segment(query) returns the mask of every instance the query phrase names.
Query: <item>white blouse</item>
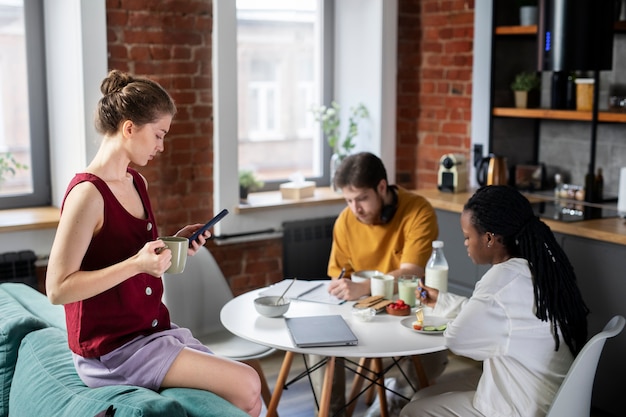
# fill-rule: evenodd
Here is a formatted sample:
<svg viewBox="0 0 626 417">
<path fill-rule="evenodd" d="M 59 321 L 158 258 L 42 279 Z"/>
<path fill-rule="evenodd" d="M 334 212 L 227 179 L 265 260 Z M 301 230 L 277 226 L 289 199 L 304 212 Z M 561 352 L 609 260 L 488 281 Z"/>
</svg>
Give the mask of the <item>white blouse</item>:
<svg viewBox="0 0 626 417">
<path fill-rule="evenodd" d="M 453 318 L 444 334 L 447 346 L 454 353 L 483 362 L 483 371 L 473 402 L 474 407 L 487 416 L 545 416 L 549 407 L 573 360 L 567 345 L 561 341 L 559 350 L 555 352 L 555 343 L 550 322 L 539 320 L 535 315 L 533 285 L 527 260 L 519 258 L 514 258 L 505 262 L 493 265 L 477 283 L 470 299 L 450 293 L 440 293 L 433 314 Z"/>
</svg>

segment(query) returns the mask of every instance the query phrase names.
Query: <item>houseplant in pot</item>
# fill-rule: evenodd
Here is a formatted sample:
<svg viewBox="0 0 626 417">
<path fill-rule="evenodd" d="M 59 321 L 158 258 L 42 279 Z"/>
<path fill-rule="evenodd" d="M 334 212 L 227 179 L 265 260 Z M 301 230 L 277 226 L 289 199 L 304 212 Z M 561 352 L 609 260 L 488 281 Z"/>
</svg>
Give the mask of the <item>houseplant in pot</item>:
<svg viewBox="0 0 626 417">
<path fill-rule="evenodd" d="M 329 145 L 333 152 L 330 163 L 330 175 L 331 183 L 336 169 L 344 158 L 349 155 L 356 145 L 353 140 L 357 135 L 359 131 L 359 122 L 369 117 L 369 112 L 366 106 L 362 103 L 349 109 L 348 128 L 344 138 L 341 141 L 340 116 L 340 105 L 334 100 L 330 107 L 322 106 L 312 109 L 316 121 L 320 123 Z"/>
<path fill-rule="evenodd" d="M 248 193 L 263 187 L 265 183 L 257 178 L 253 171 L 249 170 L 239 170 L 239 178 L 240 200 L 243 202 L 247 201 Z"/>
<path fill-rule="evenodd" d="M 537 73 L 533 72 L 519 72 L 510 86 L 513 91 L 515 96 L 515 108 L 529 108 L 538 107 L 539 101 L 539 89 L 541 81 Z"/>
<path fill-rule="evenodd" d="M 520 22 L 520 26 L 525 26 L 536 25 L 537 23 L 538 9 L 536 0 L 518 0 L 519 8 L 520 17 L 519 15 Z"/>
</svg>

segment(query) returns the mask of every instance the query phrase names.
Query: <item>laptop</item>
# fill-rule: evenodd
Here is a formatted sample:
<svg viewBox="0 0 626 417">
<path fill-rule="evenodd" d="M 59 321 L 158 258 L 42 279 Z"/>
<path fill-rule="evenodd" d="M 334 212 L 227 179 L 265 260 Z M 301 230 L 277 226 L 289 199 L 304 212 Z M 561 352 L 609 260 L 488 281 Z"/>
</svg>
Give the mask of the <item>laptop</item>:
<svg viewBox="0 0 626 417">
<path fill-rule="evenodd" d="M 358 344 L 358 340 L 350 328 L 341 315 L 324 315 L 320 316 L 297 317 L 285 318 L 286 324 L 293 342 L 298 347 L 349 346 Z"/>
</svg>

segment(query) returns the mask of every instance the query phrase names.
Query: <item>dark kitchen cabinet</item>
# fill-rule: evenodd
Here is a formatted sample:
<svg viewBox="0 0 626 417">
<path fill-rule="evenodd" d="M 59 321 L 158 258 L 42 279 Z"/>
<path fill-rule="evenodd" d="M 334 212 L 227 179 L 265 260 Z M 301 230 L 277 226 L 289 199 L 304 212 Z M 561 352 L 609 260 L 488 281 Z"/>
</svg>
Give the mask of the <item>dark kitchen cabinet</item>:
<svg viewBox="0 0 626 417">
<path fill-rule="evenodd" d="M 626 246 L 608 243 L 569 235 L 557 234 L 557 237 L 574 268 L 585 302 L 591 311 L 588 317 L 589 337 L 599 332 L 613 316 L 619 314 L 626 317 L 626 280 L 624 276 L 626 269 Z M 626 351 L 626 331 L 607 341 L 598 365 L 593 391 L 592 406 L 616 416 L 626 414 L 626 398 L 623 394 L 626 383 L 626 360 L 623 355 Z"/>
<path fill-rule="evenodd" d="M 468 297 L 472 294 L 475 284 L 486 271 L 490 267 L 483 265 L 475 265 L 468 256 L 467 251 L 464 245 L 464 240 L 460 225 L 460 214 L 443 210 L 436 209 L 438 221 L 439 231 L 439 240 L 444 241 L 444 252 L 449 265 L 448 286 L 450 292 Z"/>
</svg>

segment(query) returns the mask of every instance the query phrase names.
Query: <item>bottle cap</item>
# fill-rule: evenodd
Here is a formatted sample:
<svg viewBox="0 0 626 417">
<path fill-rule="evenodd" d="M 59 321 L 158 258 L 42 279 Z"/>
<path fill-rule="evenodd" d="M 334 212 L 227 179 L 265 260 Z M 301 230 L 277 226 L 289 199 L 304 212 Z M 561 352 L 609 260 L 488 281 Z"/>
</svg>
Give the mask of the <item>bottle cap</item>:
<svg viewBox="0 0 626 417">
<path fill-rule="evenodd" d="M 444 247 L 444 242 L 442 241 L 436 240 L 432 242 L 432 247 L 435 248 L 440 248 Z"/>
</svg>

